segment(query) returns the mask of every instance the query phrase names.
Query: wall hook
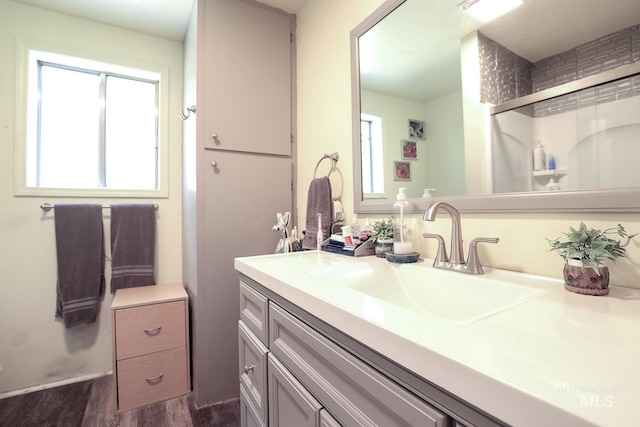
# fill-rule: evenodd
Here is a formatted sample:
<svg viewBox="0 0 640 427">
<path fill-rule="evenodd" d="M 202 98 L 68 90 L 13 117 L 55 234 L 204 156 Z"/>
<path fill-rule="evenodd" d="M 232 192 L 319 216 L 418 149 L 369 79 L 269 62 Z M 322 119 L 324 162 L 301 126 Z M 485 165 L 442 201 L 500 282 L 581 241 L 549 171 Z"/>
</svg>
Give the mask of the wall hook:
<svg viewBox="0 0 640 427">
<path fill-rule="evenodd" d="M 184 120 L 188 119 L 190 117 L 191 113 L 196 113 L 196 106 L 194 105 L 195 106 L 187 107 L 187 112 L 186 114 L 182 112 L 180 114 L 181 119 Z"/>
</svg>

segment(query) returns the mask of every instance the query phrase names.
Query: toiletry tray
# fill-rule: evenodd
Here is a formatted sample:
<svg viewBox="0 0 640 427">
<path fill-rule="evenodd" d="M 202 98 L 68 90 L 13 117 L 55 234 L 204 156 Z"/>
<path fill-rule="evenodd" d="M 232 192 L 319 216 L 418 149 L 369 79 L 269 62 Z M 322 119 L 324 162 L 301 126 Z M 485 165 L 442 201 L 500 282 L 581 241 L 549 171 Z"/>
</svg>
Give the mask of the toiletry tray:
<svg viewBox="0 0 640 427">
<path fill-rule="evenodd" d="M 372 240 L 368 240 L 359 244 L 355 248 L 351 247 L 345 247 L 345 243 L 330 239 L 327 239 L 322 243 L 321 248 L 324 251 L 349 256 L 358 257 L 371 255 L 375 255 L 375 249 L 374 244 Z"/>
</svg>

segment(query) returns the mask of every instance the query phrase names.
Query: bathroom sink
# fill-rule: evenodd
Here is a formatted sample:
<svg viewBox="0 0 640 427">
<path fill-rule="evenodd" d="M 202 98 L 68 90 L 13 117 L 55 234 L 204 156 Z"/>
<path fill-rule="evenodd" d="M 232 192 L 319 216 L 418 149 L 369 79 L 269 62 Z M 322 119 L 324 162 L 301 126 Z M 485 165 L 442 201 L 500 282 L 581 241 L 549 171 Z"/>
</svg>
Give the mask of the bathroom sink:
<svg viewBox="0 0 640 427">
<path fill-rule="evenodd" d="M 345 282 L 345 285 L 353 290 L 408 310 L 432 314 L 458 325 L 470 325 L 482 319 L 516 306 L 544 294 L 544 290 L 533 287 L 492 278 L 488 275 L 470 275 L 436 269 L 424 264 L 392 266 L 374 280 L 357 280 Z"/>
</svg>

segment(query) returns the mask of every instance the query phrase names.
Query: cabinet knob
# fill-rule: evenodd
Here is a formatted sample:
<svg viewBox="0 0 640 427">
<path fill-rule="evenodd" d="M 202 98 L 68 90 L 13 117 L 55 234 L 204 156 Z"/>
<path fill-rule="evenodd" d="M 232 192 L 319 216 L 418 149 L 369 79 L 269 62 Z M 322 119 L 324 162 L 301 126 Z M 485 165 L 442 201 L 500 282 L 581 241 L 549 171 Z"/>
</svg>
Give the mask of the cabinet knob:
<svg viewBox="0 0 640 427">
<path fill-rule="evenodd" d="M 253 371 L 253 370 L 255 366 L 256 365 L 248 365 L 250 366 L 245 366 L 244 369 L 244 373 L 247 374 L 248 374 L 249 371 Z"/>
<path fill-rule="evenodd" d="M 217 140 L 218 138 L 218 137 L 217 133 L 212 133 L 212 135 L 211 135 L 214 140 Z"/>
</svg>

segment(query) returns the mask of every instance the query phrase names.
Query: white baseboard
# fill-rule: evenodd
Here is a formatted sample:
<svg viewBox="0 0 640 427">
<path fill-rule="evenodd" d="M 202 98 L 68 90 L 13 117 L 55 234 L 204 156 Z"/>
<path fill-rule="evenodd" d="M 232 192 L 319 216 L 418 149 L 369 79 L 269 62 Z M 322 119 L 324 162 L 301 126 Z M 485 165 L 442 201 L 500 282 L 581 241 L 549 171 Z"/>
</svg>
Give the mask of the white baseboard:
<svg viewBox="0 0 640 427">
<path fill-rule="evenodd" d="M 74 383 L 81 382 L 112 374 L 112 370 L 106 372 L 100 373 L 95 373 L 77 377 L 69 378 L 61 380 L 48 383 L 11 391 L 0 393 L 0 400 L 11 397 L 52 388 Z"/>
</svg>

